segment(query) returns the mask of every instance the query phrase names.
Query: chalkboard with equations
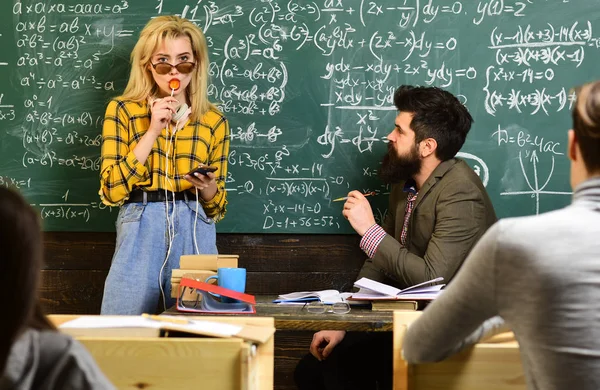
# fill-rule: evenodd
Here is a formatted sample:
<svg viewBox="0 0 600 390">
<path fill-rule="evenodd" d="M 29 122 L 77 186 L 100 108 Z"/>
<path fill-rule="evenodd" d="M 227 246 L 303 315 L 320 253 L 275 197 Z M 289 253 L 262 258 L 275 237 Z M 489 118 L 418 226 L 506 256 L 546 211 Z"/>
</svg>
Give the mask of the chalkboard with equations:
<svg viewBox="0 0 600 390">
<path fill-rule="evenodd" d="M 46 231 L 111 231 L 118 210 L 105 207 L 99 202 L 99 159 L 103 113 L 110 98 L 121 93 L 128 79 L 129 55 L 141 29 L 150 18 L 165 14 L 179 14 L 192 20 L 205 31 L 210 48 L 211 100 L 218 103 L 230 121 L 232 139 L 227 186 L 229 196 L 228 215 L 218 225 L 219 232 L 353 233 L 341 213 L 343 202 L 331 202 L 352 189 L 379 193 L 370 199 L 378 221 L 385 215 L 388 189 L 376 175 L 396 113 L 392 101 L 393 91 L 401 84 L 435 85 L 455 93 L 469 109 L 476 121 L 461 154 L 485 182 L 500 217 L 534 214 L 562 207 L 570 202 L 566 140 L 573 97 L 571 87 L 599 77 L 600 1 L 593 0 L 374 0 L 235 0 L 94 0 L 32 1 L 19 0 L 0 4 L 0 185 L 15 185 L 41 213 Z"/>
</svg>

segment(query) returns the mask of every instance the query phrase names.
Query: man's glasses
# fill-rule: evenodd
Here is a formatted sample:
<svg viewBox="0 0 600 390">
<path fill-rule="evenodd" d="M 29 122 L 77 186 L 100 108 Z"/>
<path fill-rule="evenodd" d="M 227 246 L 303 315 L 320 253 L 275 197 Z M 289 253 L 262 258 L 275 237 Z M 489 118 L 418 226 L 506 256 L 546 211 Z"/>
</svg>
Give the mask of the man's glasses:
<svg viewBox="0 0 600 390">
<path fill-rule="evenodd" d="M 337 302 L 332 305 L 326 305 L 320 302 L 316 301 L 315 302 L 311 302 L 306 305 L 306 308 L 309 313 L 320 314 L 325 313 L 344 314 L 349 313 L 351 309 L 349 304 L 346 302 Z"/>
<path fill-rule="evenodd" d="M 192 72 L 196 64 L 197 63 L 191 62 L 182 62 L 176 65 L 173 65 L 169 63 L 164 62 L 160 62 L 155 64 L 151 64 L 152 66 L 159 75 L 163 75 L 167 74 L 171 72 L 172 68 L 176 68 L 180 73 L 185 74 Z"/>
</svg>

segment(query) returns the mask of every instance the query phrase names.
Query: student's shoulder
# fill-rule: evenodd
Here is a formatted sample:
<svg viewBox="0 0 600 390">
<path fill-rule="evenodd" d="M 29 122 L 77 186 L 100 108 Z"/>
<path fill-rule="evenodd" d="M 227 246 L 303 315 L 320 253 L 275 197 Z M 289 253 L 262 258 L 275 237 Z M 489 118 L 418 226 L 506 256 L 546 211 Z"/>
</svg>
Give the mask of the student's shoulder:
<svg viewBox="0 0 600 390">
<path fill-rule="evenodd" d="M 54 330 L 45 330 L 41 331 L 37 331 L 39 340 L 40 360 L 48 366 L 44 368 L 50 372 L 60 373 L 60 377 L 74 388 L 81 389 L 114 389 L 114 387 L 97 366 L 92 356 L 85 347 L 76 340 L 70 336 Z"/>
<path fill-rule="evenodd" d="M 40 347 L 50 352 L 53 352 L 59 355 L 70 349 L 73 345 L 75 341 L 71 336 L 65 334 L 58 331 L 52 330 L 33 330 L 30 332 L 36 332 L 40 345 Z"/>
<path fill-rule="evenodd" d="M 563 230 L 567 233 L 576 230 L 580 225 L 581 216 L 578 216 L 575 209 L 571 206 L 533 215 L 502 218 L 497 222 L 499 231 L 504 234 L 508 233 L 528 239 L 537 234 L 547 235 L 548 230 L 558 231 Z"/>
<path fill-rule="evenodd" d="M 40 366 L 35 368 L 44 371 L 48 371 L 52 364 L 63 356 L 67 355 L 70 348 L 74 340 L 69 336 L 54 330 L 47 330 L 27 329 L 17 340 L 13 346 L 12 351 L 18 355 L 22 356 L 24 360 L 31 361 L 38 361 Z"/>
</svg>

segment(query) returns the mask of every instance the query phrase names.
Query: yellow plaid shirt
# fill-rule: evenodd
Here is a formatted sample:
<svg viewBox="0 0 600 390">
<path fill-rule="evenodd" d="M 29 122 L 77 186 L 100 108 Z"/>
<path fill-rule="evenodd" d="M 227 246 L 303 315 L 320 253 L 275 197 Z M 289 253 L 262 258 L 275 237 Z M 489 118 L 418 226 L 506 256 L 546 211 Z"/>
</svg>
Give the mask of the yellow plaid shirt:
<svg viewBox="0 0 600 390">
<path fill-rule="evenodd" d="M 217 192 L 212 200 L 206 201 L 199 199 L 208 217 L 218 221 L 225 215 L 227 202 L 225 187 L 225 178 L 227 174 L 227 160 L 230 143 L 230 130 L 226 119 L 218 110 L 210 110 L 197 122 L 190 122 L 173 136 L 169 143 L 169 134 L 167 128 L 158 136 L 145 164 L 141 164 L 134 155 L 133 150 L 150 125 L 150 112 L 147 102 L 140 102 L 112 100 L 107 107 L 103 125 L 101 159 L 101 181 L 99 194 L 103 203 L 110 206 L 118 206 L 124 203 L 133 189 L 138 188 L 147 191 L 165 190 L 179 192 L 195 188 L 183 176 L 201 163 L 218 167 L 216 174 Z M 168 173 L 166 161 L 168 145 L 168 156 Z M 190 192 L 194 198 L 196 192 Z"/>
</svg>

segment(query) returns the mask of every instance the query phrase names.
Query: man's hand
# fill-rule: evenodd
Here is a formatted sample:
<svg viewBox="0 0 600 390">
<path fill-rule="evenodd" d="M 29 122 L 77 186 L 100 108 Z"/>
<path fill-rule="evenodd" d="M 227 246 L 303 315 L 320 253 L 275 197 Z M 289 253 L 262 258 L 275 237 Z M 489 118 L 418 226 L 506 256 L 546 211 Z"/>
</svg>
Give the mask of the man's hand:
<svg viewBox="0 0 600 390">
<path fill-rule="evenodd" d="M 355 190 L 348 193 L 348 199 L 346 200 L 342 214 L 346 218 L 357 233 L 362 237 L 368 229 L 375 224 L 375 220 L 373 214 L 370 204 L 363 194 Z"/>
<path fill-rule="evenodd" d="M 320 361 L 324 360 L 328 357 L 336 345 L 340 343 L 345 336 L 346 332 L 344 331 L 320 331 L 314 334 L 313 339 L 311 343 L 310 350 L 311 354 Z"/>
</svg>

